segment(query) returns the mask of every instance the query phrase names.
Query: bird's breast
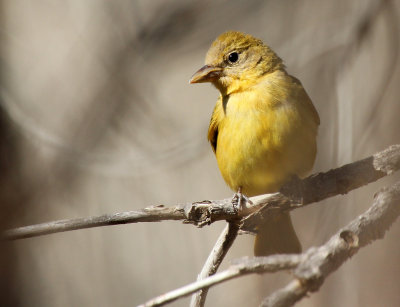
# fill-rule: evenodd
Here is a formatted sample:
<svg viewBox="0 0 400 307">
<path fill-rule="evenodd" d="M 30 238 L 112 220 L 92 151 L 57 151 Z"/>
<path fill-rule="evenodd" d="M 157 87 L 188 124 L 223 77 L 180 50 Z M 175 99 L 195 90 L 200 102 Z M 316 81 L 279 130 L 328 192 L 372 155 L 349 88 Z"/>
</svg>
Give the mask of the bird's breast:
<svg viewBox="0 0 400 307">
<path fill-rule="evenodd" d="M 316 133 L 311 126 L 302 124 L 303 118 L 294 105 L 289 104 L 278 106 L 259 103 L 254 104 L 244 102 L 252 101 L 239 96 L 237 100 L 233 99 L 226 104 L 225 116 L 219 124 L 216 155 L 217 161 L 224 180 L 235 192 L 240 186 L 245 194 L 249 196 L 277 191 L 284 182 L 294 175 L 301 176 L 312 167 L 315 157 L 315 139 Z"/>
</svg>

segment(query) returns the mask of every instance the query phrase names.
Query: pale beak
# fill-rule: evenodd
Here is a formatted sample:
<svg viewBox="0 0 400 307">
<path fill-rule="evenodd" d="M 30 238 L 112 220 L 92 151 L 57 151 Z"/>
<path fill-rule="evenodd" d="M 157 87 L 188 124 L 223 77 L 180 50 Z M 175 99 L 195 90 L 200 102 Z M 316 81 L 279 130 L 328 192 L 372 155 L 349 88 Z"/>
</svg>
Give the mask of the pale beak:
<svg viewBox="0 0 400 307">
<path fill-rule="evenodd" d="M 190 84 L 197 83 L 212 82 L 216 80 L 221 76 L 222 72 L 222 68 L 215 66 L 210 65 L 206 65 L 201 68 L 195 73 L 194 74 L 189 81 Z"/>
</svg>

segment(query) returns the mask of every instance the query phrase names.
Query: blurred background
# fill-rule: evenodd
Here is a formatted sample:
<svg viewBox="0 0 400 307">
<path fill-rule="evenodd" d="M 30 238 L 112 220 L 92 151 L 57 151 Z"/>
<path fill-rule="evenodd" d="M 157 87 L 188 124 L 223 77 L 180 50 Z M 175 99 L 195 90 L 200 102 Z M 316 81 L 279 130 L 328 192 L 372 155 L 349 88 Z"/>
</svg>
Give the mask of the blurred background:
<svg viewBox="0 0 400 307">
<path fill-rule="evenodd" d="M 160 203 L 167 205 L 209 199 L 220 199 L 233 196 L 221 177 L 206 135 L 209 119 L 219 92 L 208 84 L 188 85 L 189 77 L 202 66 L 209 44 L 225 30 L 239 30 L 261 38 L 283 58 L 289 72 L 300 79 L 313 101 L 321 117 L 318 145 L 319 150 L 314 171 L 323 171 L 363 158 L 400 141 L 400 71 L 399 56 L 400 2 L 396 0 L 280 1 L 235 1 L 131 0 L 99 1 L 11 0 L 0 2 L 0 229 L 62 219 L 133 210 Z M 175 221 L 105 227 L 57 234 L 2 244 L 0 256 L 0 299 L 2 306 L 134 306 L 164 292 L 194 281 L 224 224 L 220 222 L 201 229 Z M 396 223 L 383 239 L 363 249 L 329 278 L 318 292 L 301 301 L 297 306 L 400 306 L 400 222 Z M 398 174 L 343 196 L 339 196 L 293 212 L 294 223 L 304 248 L 321 244 L 339 229 L 370 206 L 374 192 L 400 178 Z M 290 274 L 250 276 L 219 285 L 209 292 L 206 306 L 257 306 L 264 297 L 288 282 Z M 231 259 L 252 254 L 253 237 L 243 235 L 238 238 L 220 269 L 226 267 Z M 176 301 L 170 306 L 188 306 L 189 298 Z"/>
</svg>

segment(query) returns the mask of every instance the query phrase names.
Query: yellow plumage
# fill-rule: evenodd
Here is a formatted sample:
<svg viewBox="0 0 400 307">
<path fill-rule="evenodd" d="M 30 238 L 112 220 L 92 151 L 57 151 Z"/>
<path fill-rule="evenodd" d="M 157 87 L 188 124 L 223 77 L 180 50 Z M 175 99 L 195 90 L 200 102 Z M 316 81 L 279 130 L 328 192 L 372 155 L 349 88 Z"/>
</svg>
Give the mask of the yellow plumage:
<svg viewBox="0 0 400 307">
<path fill-rule="evenodd" d="M 286 182 L 296 175 L 301 177 L 311 170 L 316 156 L 316 138 L 319 121 L 319 117 L 310 99 L 299 81 L 287 73 L 281 59 L 267 46 L 254 37 L 237 32 L 226 32 L 216 39 L 207 54 L 206 65 L 193 76 L 191 82 L 212 82 L 219 90 L 221 94 L 214 109 L 208 132 L 208 138 L 214 150 L 221 173 L 227 184 L 235 191 L 239 190 L 248 196 L 277 191 Z M 276 220 L 267 222 L 261 226 L 256 241 L 255 254 L 264 255 L 279 252 L 300 252 L 300 245 L 292 227 L 289 215 L 284 215 Z"/>
</svg>

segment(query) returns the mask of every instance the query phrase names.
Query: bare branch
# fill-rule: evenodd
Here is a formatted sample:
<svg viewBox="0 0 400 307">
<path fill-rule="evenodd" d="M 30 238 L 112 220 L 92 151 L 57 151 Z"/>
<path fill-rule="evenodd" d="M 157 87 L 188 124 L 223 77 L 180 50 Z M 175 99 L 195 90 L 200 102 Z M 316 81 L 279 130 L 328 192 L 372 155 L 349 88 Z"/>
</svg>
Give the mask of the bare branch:
<svg viewBox="0 0 400 307">
<path fill-rule="evenodd" d="M 233 222 L 229 222 L 224 229 L 218 239 L 204 265 L 201 272 L 198 276 L 197 281 L 202 280 L 214 274 L 215 274 L 227 253 L 237 236 L 239 230 L 239 226 Z M 193 307 L 204 306 L 206 297 L 208 292 L 208 288 L 203 288 L 203 289 L 194 294 L 192 297 L 190 306 Z"/>
<path fill-rule="evenodd" d="M 346 194 L 350 191 L 375 181 L 400 169 L 400 145 L 393 145 L 382 151 L 377 153 L 369 157 L 323 173 L 314 174 L 302 180 L 295 180 L 288 184 L 282 187 L 281 191 L 273 197 L 270 196 L 261 201 L 264 205 L 262 209 L 251 214 L 243 220 L 242 230 L 253 231 L 256 226 L 270 215 L 276 214 L 285 211 L 290 211 L 333 196 Z"/>
<path fill-rule="evenodd" d="M 400 168 L 400 145 L 393 145 L 385 150 L 369 157 L 323 173 L 314 174 L 302 180 L 296 180 L 284 186 L 280 192 L 251 197 L 252 204 L 244 203 L 243 210 L 237 211 L 230 199 L 212 201 L 208 200 L 169 207 L 162 205 L 153 206 L 137 211 L 132 211 L 93 217 L 57 221 L 12 229 L 2 234 L 3 238 L 12 240 L 72 230 L 120 224 L 143 222 L 153 222 L 165 220 L 182 220 L 186 223 L 203 226 L 219 220 L 235 220 L 246 216 L 240 229 L 247 231 L 253 231 L 255 226 L 259 223 L 259 219 L 263 219 L 268 215 L 291 210 L 340 194 L 345 194 L 352 190 L 377 180 L 396 171 Z"/>
<path fill-rule="evenodd" d="M 178 206 L 166 208 L 162 205 L 158 205 L 135 211 L 130 211 L 112 214 L 108 214 L 99 216 L 83 218 L 69 219 L 61 220 L 45 223 L 17 228 L 9 230 L 3 233 L 3 238 L 8 239 L 20 239 L 55 233 L 73 230 L 113 225 L 142 222 L 153 222 L 165 220 L 181 220 L 185 219 L 184 206 Z"/>
<path fill-rule="evenodd" d="M 226 270 L 201 280 L 195 282 L 180 288 L 164 294 L 151 300 L 140 306 L 142 307 L 159 306 L 163 305 L 202 289 L 224 282 L 237 277 L 253 273 L 270 272 L 278 272 L 276 271 L 291 269 L 297 266 L 300 262 L 303 256 L 301 255 L 277 255 L 266 257 L 259 257 L 245 258 L 237 264 L 231 266 Z"/>
<path fill-rule="evenodd" d="M 328 275 L 336 270 L 362 247 L 377 239 L 381 239 L 400 214 L 400 181 L 391 187 L 378 192 L 372 205 L 368 210 L 339 231 L 328 241 L 322 246 L 308 249 L 305 253 L 296 255 L 276 255 L 265 257 L 256 257 L 240 259 L 226 270 L 204 279 L 167 293 L 151 300 L 140 306 L 160 306 L 199 290 L 208 287 L 248 274 L 257 273 L 273 272 L 292 269 L 295 277 L 287 286 L 275 292 L 264 300 L 261 306 L 276 307 L 282 307 L 291 306 L 309 293 L 317 291 Z"/>
<path fill-rule="evenodd" d="M 365 246 L 375 240 L 383 238 L 385 233 L 400 215 L 400 181 L 392 186 L 377 193 L 373 204 L 365 213 L 359 216 L 345 227 L 340 230 L 325 244 L 318 248 L 311 248 L 305 253 L 306 259 L 295 269 L 294 273 L 297 279 L 291 282 L 285 287 L 275 292 L 264 300 L 261 306 L 276 307 L 291 306 L 305 296 L 310 292 L 314 292 L 318 290 L 328 275 L 338 269 L 342 264 L 356 253 L 360 248 Z"/>
</svg>

